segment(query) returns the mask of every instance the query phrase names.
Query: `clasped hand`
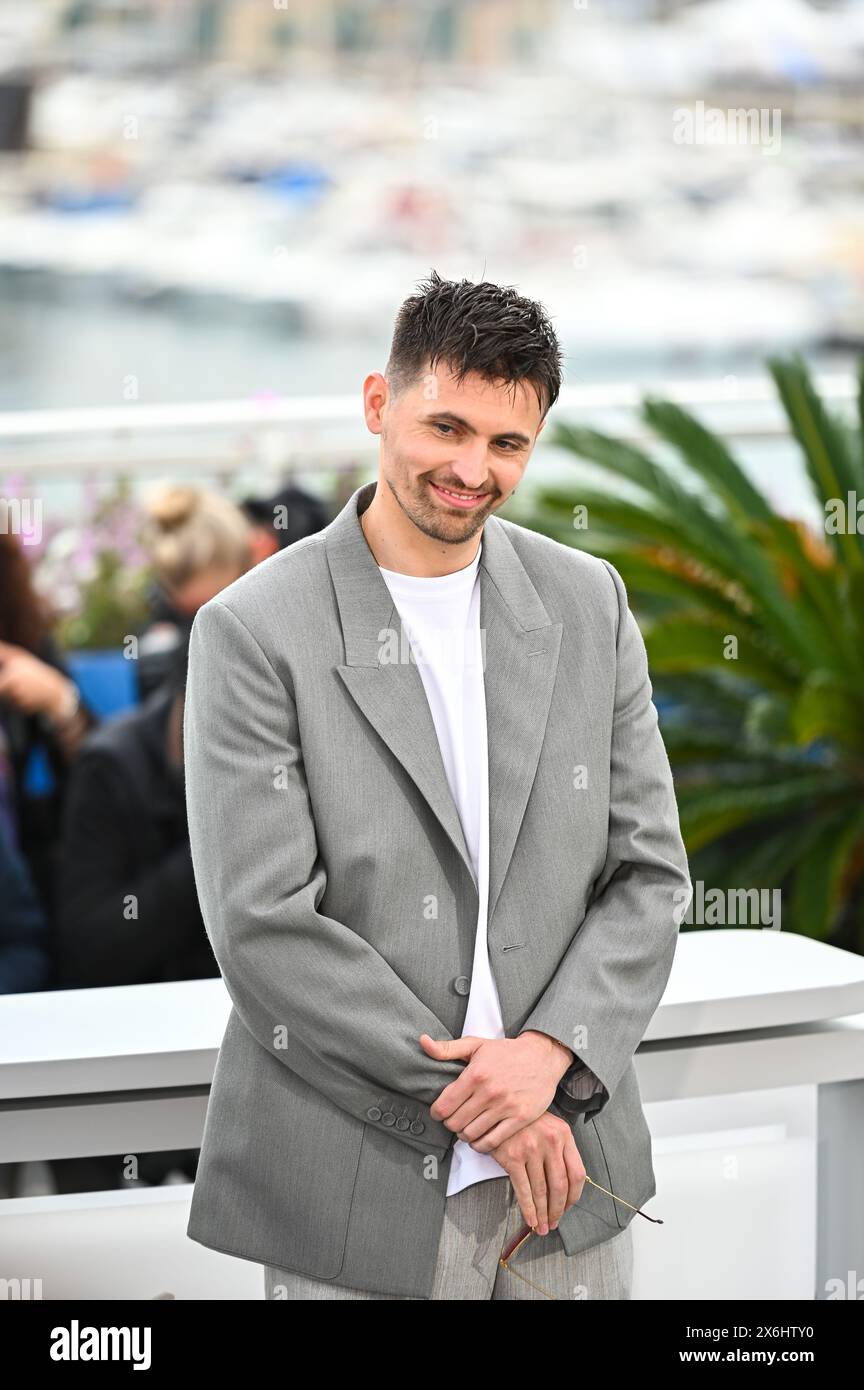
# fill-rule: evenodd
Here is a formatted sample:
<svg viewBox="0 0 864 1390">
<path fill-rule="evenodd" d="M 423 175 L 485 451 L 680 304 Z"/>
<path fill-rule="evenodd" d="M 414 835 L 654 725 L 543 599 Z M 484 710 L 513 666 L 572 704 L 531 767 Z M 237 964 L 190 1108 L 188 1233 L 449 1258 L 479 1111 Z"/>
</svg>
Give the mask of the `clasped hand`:
<svg viewBox="0 0 864 1390">
<path fill-rule="evenodd" d="M 467 1064 L 460 1076 L 444 1088 L 429 1113 L 479 1153 L 490 1153 L 510 1176 L 525 1222 L 542 1235 L 556 1228 L 563 1212 L 580 1199 L 586 1175 L 569 1123 L 548 1111 L 562 1074 L 570 1064 L 572 1053 L 546 1034 L 528 1031 L 513 1039 L 488 1039 L 470 1036 L 439 1040 L 421 1034 L 420 1042 L 426 1052 L 439 1060 L 465 1060 Z"/>
</svg>

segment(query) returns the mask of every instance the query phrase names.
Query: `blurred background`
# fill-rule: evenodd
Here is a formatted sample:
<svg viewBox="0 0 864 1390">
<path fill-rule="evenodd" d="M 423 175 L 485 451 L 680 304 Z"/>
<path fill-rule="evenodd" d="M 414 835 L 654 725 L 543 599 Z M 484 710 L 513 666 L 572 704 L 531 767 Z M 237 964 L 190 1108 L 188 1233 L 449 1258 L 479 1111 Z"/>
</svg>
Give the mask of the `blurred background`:
<svg viewBox="0 0 864 1390">
<path fill-rule="evenodd" d="M 323 526 L 376 467 L 376 443 L 361 419 L 361 381 L 385 366 L 395 310 L 433 266 L 442 276 L 513 284 L 549 310 L 565 353 L 565 387 L 518 493 L 502 514 L 614 560 L 644 631 L 702 916 L 686 926 L 780 925 L 764 905 L 782 903 L 782 927 L 864 952 L 864 499 L 861 364 L 864 336 L 864 4 L 851 0 L 453 0 L 272 0 L 0 0 L 0 993 L 192 979 L 218 974 L 197 908 L 185 825 L 180 732 L 188 630 L 197 607 L 252 564 Z M 57 1188 L 114 1185 L 114 1158 L 56 1162 Z M 194 1176 L 194 1152 L 146 1156 L 153 1182 L 172 1169 Z M 729 922 L 733 891 L 758 915 Z"/>
</svg>

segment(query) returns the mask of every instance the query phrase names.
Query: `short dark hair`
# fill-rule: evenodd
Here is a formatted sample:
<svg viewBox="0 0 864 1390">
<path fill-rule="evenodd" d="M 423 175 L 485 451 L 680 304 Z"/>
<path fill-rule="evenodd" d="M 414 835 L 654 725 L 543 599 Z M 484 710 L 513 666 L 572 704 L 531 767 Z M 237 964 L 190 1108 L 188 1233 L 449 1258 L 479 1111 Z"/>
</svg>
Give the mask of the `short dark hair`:
<svg viewBox="0 0 864 1390">
<path fill-rule="evenodd" d="M 471 371 L 491 381 L 506 381 L 515 385 L 524 380 L 534 386 L 544 416 L 555 402 L 560 392 L 562 355 L 556 334 L 542 305 L 518 294 L 513 286 L 502 286 L 486 281 L 479 282 L 443 280 L 434 269 L 427 280 L 418 283 L 419 292 L 407 298 L 398 311 L 385 374 L 396 394 L 415 382 L 428 363 L 433 371 L 439 359 L 445 361 L 459 382 Z"/>
<path fill-rule="evenodd" d="M 292 484 L 287 484 L 273 496 L 268 498 L 248 497 L 240 503 L 241 509 L 253 525 L 272 528 L 281 549 L 297 541 L 323 529 L 331 519 L 327 505 L 318 497 Z M 286 526 L 276 526 L 276 509 L 284 507 Z"/>
</svg>

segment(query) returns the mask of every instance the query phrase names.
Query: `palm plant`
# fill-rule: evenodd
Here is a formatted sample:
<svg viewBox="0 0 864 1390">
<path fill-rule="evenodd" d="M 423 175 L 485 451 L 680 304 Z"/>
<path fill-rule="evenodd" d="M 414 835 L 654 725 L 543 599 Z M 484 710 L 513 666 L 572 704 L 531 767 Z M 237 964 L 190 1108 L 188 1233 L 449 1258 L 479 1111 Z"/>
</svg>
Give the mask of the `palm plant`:
<svg viewBox="0 0 864 1390">
<path fill-rule="evenodd" d="M 673 769 L 692 877 L 715 887 L 781 888 L 784 927 L 864 951 L 864 534 L 857 532 L 854 509 L 844 528 L 833 524 L 852 494 L 864 500 L 864 362 L 855 426 L 829 413 L 800 358 L 769 359 L 768 366 L 826 524 L 822 534 L 775 511 L 718 436 L 677 404 L 648 396 L 640 414 L 655 436 L 673 449 L 676 467 L 664 466 L 640 448 L 590 429 L 557 425 L 552 440 L 615 478 L 616 491 L 545 487 L 535 495 L 530 523 L 534 528 L 607 557 L 621 573 L 643 629 L 663 732 Z M 573 529 L 575 505 L 587 508 L 588 529 Z"/>
</svg>

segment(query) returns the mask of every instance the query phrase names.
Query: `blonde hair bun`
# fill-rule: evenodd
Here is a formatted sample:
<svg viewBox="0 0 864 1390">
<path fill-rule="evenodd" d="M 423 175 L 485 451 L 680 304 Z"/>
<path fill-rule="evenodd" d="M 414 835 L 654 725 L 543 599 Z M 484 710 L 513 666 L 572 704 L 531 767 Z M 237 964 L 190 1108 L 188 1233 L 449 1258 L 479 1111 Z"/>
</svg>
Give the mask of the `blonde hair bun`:
<svg viewBox="0 0 864 1390">
<path fill-rule="evenodd" d="M 141 538 L 157 578 L 170 589 L 179 588 L 197 575 L 214 568 L 235 571 L 238 576 L 247 569 L 251 561 L 251 524 L 240 508 L 226 497 L 214 491 L 189 485 L 169 484 L 161 487 L 147 500 Z"/>
<path fill-rule="evenodd" d="M 200 491 L 192 486 L 183 485 L 171 485 L 163 488 L 153 495 L 147 506 L 147 513 L 154 525 L 167 532 L 186 524 L 200 505 Z"/>
</svg>

